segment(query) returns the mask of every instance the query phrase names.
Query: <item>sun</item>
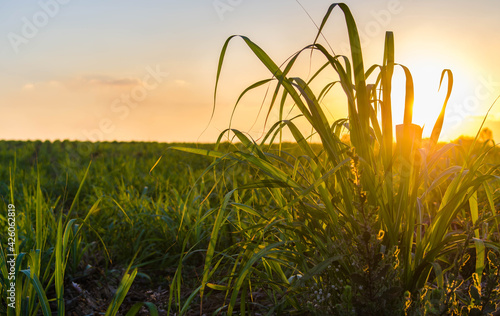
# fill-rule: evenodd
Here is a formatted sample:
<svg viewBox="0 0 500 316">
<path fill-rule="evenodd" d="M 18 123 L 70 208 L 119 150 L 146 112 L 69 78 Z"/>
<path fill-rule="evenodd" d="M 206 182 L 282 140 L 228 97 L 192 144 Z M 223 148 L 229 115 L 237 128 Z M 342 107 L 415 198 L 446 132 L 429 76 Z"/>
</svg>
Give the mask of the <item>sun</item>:
<svg viewBox="0 0 500 316">
<path fill-rule="evenodd" d="M 414 83 L 414 94 L 413 117 L 412 122 L 423 127 L 423 137 L 430 137 L 432 130 L 439 115 L 442 109 L 446 95 L 448 83 L 446 75 L 439 90 L 441 75 L 444 68 L 436 62 L 421 61 L 413 63 L 409 67 Z M 406 80 L 403 71 L 398 71 L 394 72 L 392 96 L 393 116 L 393 121 L 395 125 L 403 123 Z M 461 88 L 454 85 L 453 90 Z"/>
</svg>

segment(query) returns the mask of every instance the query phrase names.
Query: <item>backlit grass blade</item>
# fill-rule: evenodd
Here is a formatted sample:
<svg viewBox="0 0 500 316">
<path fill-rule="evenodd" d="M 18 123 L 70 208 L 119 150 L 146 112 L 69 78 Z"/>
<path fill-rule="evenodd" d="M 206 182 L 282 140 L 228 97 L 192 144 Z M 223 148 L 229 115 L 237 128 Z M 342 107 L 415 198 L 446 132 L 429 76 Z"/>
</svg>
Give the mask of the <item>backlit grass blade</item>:
<svg viewBox="0 0 500 316">
<path fill-rule="evenodd" d="M 283 78 L 283 80 L 279 80 L 280 85 L 279 83 L 276 87 L 273 94 L 271 102 L 270 102 L 264 125 L 265 123 L 266 125 L 270 115 L 276 101 L 278 97 L 280 91 L 282 87 L 281 83 L 291 70 L 293 66 L 298 58 L 301 52 L 309 48 L 304 48 L 304 49 L 298 52 L 292 56 L 284 69 L 282 75 L 281 73 L 281 78 Z M 283 115 L 282 110 L 283 112 L 283 106 L 280 106 L 279 117 L 280 115 L 280 120 L 282 119 Z M 283 93 L 283 97 L 286 98 L 287 95 L 288 97 L 288 93 Z M 281 100 L 284 101 L 284 99 Z M 312 49 L 311 52 L 312 54 Z"/>
<path fill-rule="evenodd" d="M 119 308 L 123 302 L 137 274 L 137 268 L 130 273 L 129 272 L 129 268 L 125 272 L 122 278 L 114 296 L 112 302 L 109 306 L 104 316 L 113 316 L 117 315 Z"/>
<path fill-rule="evenodd" d="M 154 169 L 158 164 L 162 158 L 164 156 L 160 156 L 153 166 L 151 168 L 149 172 L 151 174 Z"/>
<path fill-rule="evenodd" d="M 66 225 L 70 218 L 74 207 L 78 200 L 78 198 L 84 183 L 90 169 L 91 163 L 90 161 L 81 181 L 78 189 L 75 195 L 71 205 L 67 213 L 67 216 L 64 225 Z"/>
<path fill-rule="evenodd" d="M 487 199 L 488 203 L 492 216 L 494 216 L 495 223 L 496 227 L 500 227 L 499 220 L 497 216 L 495 216 L 497 212 L 496 211 L 494 200 L 494 196 L 492 192 L 492 188 L 488 182 L 485 182 L 483 186 Z M 486 237 L 487 238 L 489 238 L 489 235 L 493 233 L 493 229 Z"/>
<path fill-rule="evenodd" d="M 480 284 L 482 279 L 483 272 L 485 268 L 485 246 L 484 242 L 480 239 L 478 238 L 473 238 L 476 251 L 476 255 L 475 272 L 477 275 L 479 285 Z"/>
<path fill-rule="evenodd" d="M 437 119 L 432 131 L 430 140 L 431 142 L 431 146 L 435 146 L 437 144 L 442 128 L 444 120 L 445 112 L 447 104 L 451 95 L 453 84 L 453 75 L 451 71 L 452 70 L 446 69 L 442 72 L 440 83 L 440 88 L 446 73 L 448 76 L 448 85 L 446 97 L 441 111 Z"/>
<path fill-rule="evenodd" d="M 172 149 L 187 152 L 195 154 L 202 155 L 215 158 L 220 158 L 224 156 L 224 154 L 223 153 L 212 150 L 196 148 L 183 147 L 177 146 L 172 146 L 168 148 Z"/>
<path fill-rule="evenodd" d="M 221 226 L 224 222 L 226 218 L 226 209 L 229 203 L 231 197 L 235 190 L 233 190 L 225 195 L 222 205 L 220 207 L 214 223 L 209 243 L 206 254 L 202 281 L 200 291 L 200 299 L 203 299 L 204 292 L 208 279 L 210 272 L 210 268 L 215 249 L 219 235 L 219 231 Z"/>
<path fill-rule="evenodd" d="M 481 124 L 479 128 L 472 144 L 469 149 L 468 157 L 471 156 L 473 150 L 479 138 L 479 136 L 488 117 L 490 112 L 491 111 L 493 107 L 500 98 L 500 94 L 493 102 L 489 108 L 486 114 L 483 119 Z"/>
<path fill-rule="evenodd" d="M 405 126 L 409 126 L 412 122 L 413 115 L 414 95 L 414 87 L 413 78 L 410 71 L 407 67 L 403 65 L 399 65 L 404 71 L 406 81 L 405 82 L 405 102 L 404 113 L 403 124 L 405 124 Z"/>
<path fill-rule="evenodd" d="M 476 225 L 479 217 L 478 202 L 477 191 L 475 191 L 469 199 L 469 203 L 471 219 L 473 225 Z M 479 239 L 480 237 L 479 233 L 479 229 L 475 229 L 474 231 L 475 237 Z"/>
<path fill-rule="evenodd" d="M 37 248 L 43 250 L 44 248 L 44 241 L 43 234 L 44 236 L 44 231 L 42 203 L 42 194 L 40 186 L 40 177 L 39 173 L 37 173 L 37 177 L 36 198 L 36 211 L 35 209 L 36 217 L 36 244 Z"/>
<path fill-rule="evenodd" d="M 292 79 L 298 83 L 296 86 L 306 100 L 310 111 L 312 115 L 312 126 L 318 133 L 322 141 L 325 146 L 325 150 L 327 150 L 333 163 L 336 164 L 339 162 L 338 151 L 339 153 L 338 146 L 339 140 L 336 140 L 333 138 L 334 134 L 330 131 L 328 122 L 322 110 L 314 96 L 312 92 L 303 80 L 299 78 L 294 78 Z"/>
<path fill-rule="evenodd" d="M 238 130 L 234 129 L 230 130 L 233 132 L 238 139 L 249 151 L 253 153 L 260 159 L 264 161 L 269 162 L 266 156 L 263 152 L 255 142 L 250 140 L 249 137 L 248 137 Z"/>
<path fill-rule="evenodd" d="M 244 90 L 239 96 L 233 108 L 230 119 L 230 124 L 229 129 L 231 129 L 231 123 L 233 119 L 236 109 L 242 98 L 250 91 L 255 89 L 272 81 L 274 79 L 270 78 L 272 79 L 267 79 L 261 80 L 251 85 Z"/>
<path fill-rule="evenodd" d="M 14 159 L 14 166 L 9 168 L 9 184 L 10 202 L 11 204 L 15 205 L 14 194 L 14 188 L 15 178 L 13 175 L 13 169 L 15 174 L 16 166 L 16 159 Z M 16 158 L 16 155 L 15 156 Z M 16 243 L 17 245 L 17 242 Z"/>
<path fill-rule="evenodd" d="M 269 56 L 257 45 L 253 42 L 246 36 L 237 36 L 239 37 L 244 40 L 244 41 L 252 51 L 259 59 L 268 69 L 272 74 L 287 91 L 301 111 L 305 115 L 307 119 L 310 119 L 305 107 L 299 96 L 295 91 L 292 86 L 288 81 L 283 72 Z M 215 89 L 214 102 L 221 71 L 222 65 L 227 48 L 228 44 L 236 35 L 229 37 L 224 45 L 220 55 L 219 63 L 216 80 L 216 85 Z"/>
<path fill-rule="evenodd" d="M 345 17 L 348 33 L 351 52 L 354 75 L 354 83 L 356 94 L 356 110 L 353 109 L 353 105 L 349 105 L 349 117 L 350 121 L 353 126 L 350 133 L 351 139 L 359 154 L 369 166 L 373 164 L 371 150 L 372 145 L 370 141 L 369 125 L 371 109 L 367 88 L 362 53 L 361 43 L 357 27 L 353 17 L 348 7 L 343 3 L 334 3 L 329 8 L 323 19 L 314 42 L 315 44 L 319 37 L 333 9 L 338 6 L 343 12 Z"/>
<path fill-rule="evenodd" d="M 64 291 L 64 269 L 65 267 L 63 249 L 63 239 L 62 218 L 60 215 L 57 228 L 57 237 L 55 249 L 55 285 L 57 304 L 58 315 L 64 316 L 65 312 Z"/>
<path fill-rule="evenodd" d="M 69 254 L 68 248 L 75 240 L 77 236 L 81 230 L 84 224 L 96 233 L 97 236 L 101 242 L 109 259 L 109 254 L 107 250 L 106 246 L 103 241 L 99 234 L 95 231 L 93 227 L 87 223 L 88 220 L 91 215 L 98 210 L 99 205 L 103 197 L 101 197 L 94 203 L 83 220 L 81 225 L 78 227 L 77 231 L 73 235 L 71 241 L 69 241 L 70 236 L 72 233 L 72 227 L 78 219 L 74 219 L 70 220 L 65 224 L 65 228 L 63 238 L 64 241 L 62 245 L 63 249 L 62 251 L 66 258 L 64 261 L 64 269 L 68 260 Z"/>
<path fill-rule="evenodd" d="M 284 242 L 278 242 L 267 246 L 250 257 L 241 271 L 239 271 L 237 279 L 236 278 L 234 288 L 232 291 L 230 302 L 228 306 L 228 315 L 232 314 L 239 292 L 243 284 L 246 280 L 247 276 L 251 272 L 253 264 L 255 263 L 263 257 L 275 253 L 279 253 L 283 250 L 272 250 L 284 244 Z"/>
<path fill-rule="evenodd" d="M 392 113 L 392 103 L 391 99 L 392 85 L 392 80 L 395 62 L 394 59 L 394 36 L 392 32 L 386 32 L 385 48 L 384 53 L 384 63 L 382 73 L 382 95 L 381 114 L 381 118 L 383 137 L 384 168 L 386 171 L 390 171 L 392 167 L 393 130 Z M 390 190 L 392 187 L 392 180 L 388 184 Z"/>
<path fill-rule="evenodd" d="M 335 71 L 338 75 L 340 79 L 340 83 L 347 98 L 348 103 L 347 103 L 349 115 L 349 123 L 351 126 L 350 130 L 351 130 L 352 137 L 360 137 L 357 133 L 361 132 L 361 124 L 356 105 L 356 101 L 355 92 L 353 88 L 353 84 L 351 74 L 346 71 L 350 71 L 350 67 L 344 68 L 338 60 L 338 56 L 334 56 L 330 55 L 328 51 L 320 44 L 314 44 L 315 49 L 319 50 L 328 61 L 330 65 Z M 301 110 L 302 114 L 303 112 L 302 108 Z M 312 121 L 309 119 L 310 123 Z"/>
<path fill-rule="evenodd" d="M 258 158 L 252 155 L 244 153 L 239 153 L 239 155 L 247 161 L 251 163 L 267 174 L 273 178 L 289 185 L 291 188 L 300 189 L 300 185 L 293 180 L 290 176 L 272 164 L 268 162 Z"/>
<path fill-rule="evenodd" d="M 128 216 L 126 212 L 120 204 L 113 198 L 112 199 L 113 203 L 114 202 L 124 215 L 129 223 L 131 224 L 133 223 L 129 216 Z"/>
</svg>

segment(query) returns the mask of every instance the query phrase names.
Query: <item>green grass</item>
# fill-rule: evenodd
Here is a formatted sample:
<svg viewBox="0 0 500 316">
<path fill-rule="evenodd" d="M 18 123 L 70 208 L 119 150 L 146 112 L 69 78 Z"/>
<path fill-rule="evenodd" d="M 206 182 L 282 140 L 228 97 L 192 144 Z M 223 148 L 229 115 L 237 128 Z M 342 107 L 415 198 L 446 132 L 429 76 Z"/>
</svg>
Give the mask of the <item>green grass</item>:
<svg viewBox="0 0 500 316">
<path fill-rule="evenodd" d="M 254 41 L 244 36 L 231 36 L 222 47 L 217 74 L 215 103 L 224 62 L 231 41 L 241 39 L 270 72 L 270 76 L 244 89 L 234 106 L 247 94 L 266 84 L 272 91 L 267 113 L 279 108 L 279 118 L 258 142 L 234 127 L 223 132 L 214 144 L 104 143 L 52 142 L 0 142 L 0 236 L 7 236 L 7 204 L 16 205 L 16 310 L 6 309 L 8 289 L 8 250 L 3 239 L 0 254 L 0 313 L 11 315 L 65 314 L 75 280 L 88 278 L 87 271 L 97 268 L 101 274 L 97 282 L 104 282 L 119 270 L 121 276 L 99 313 L 135 315 L 145 308 L 152 314 L 188 314 L 196 310 L 208 314 L 274 314 L 393 315 L 486 314 L 498 310 L 500 301 L 499 160 L 499 147 L 470 138 L 447 144 L 438 143 L 448 99 L 452 90 L 453 72 L 444 69 L 440 83 L 448 90 L 430 139 L 413 141 L 411 134 L 420 134 L 420 127 L 412 124 L 413 84 L 410 70 L 396 63 L 393 33 L 387 32 L 382 63 L 365 68 L 359 36 L 353 16 L 344 3 L 330 6 L 311 45 L 296 53 L 281 67 Z M 346 22 L 352 55 L 336 56 L 318 41 L 333 10 L 341 10 Z M 393 72 L 400 66 L 406 77 L 406 97 L 404 121 L 397 136 L 393 132 L 391 92 Z M 146 301 L 126 302 L 126 296 L 139 278 L 143 289 L 161 286 L 169 290 L 161 307 Z M 348 118 L 329 121 L 322 99 L 338 85 L 345 96 Z M 293 74 L 300 55 L 307 53 L 325 59 L 322 67 L 312 71 L 311 78 L 299 78 Z M 335 81 L 315 89 L 329 70 L 338 76 Z M 300 111 L 299 117 L 287 118 L 287 113 L 292 107 Z M 282 142 L 285 131 L 294 137 L 291 143 Z M 227 135 L 234 143 L 221 143 Z M 298 123 L 300 119 L 308 123 L 306 129 Z"/>
<path fill-rule="evenodd" d="M 169 275 L 168 268 L 175 266 L 182 254 L 182 246 L 192 251 L 206 248 L 209 222 L 200 220 L 211 208 L 211 203 L 218 203 L 217 195 L 222 185 L 214 182 L 211 174 L 195 183 L 210 161 L 204 158 L 189 159 L 189 164 L 178 162 L 185 160 L 185 155 L 166 150 L 166 144 L 145 143 L 103 143 L 96 145 L 91 155 L 79 155 L 78 149 L 84 145 L 71 142 L 0 142 L 2 164 L 0 190 L 2 211 L 0 228 L 3 236 L 7 236 L 6 206 L 11 203 L 16 206 L 17 241 L 16 292 L 17 309 L 8 313 L 36 314 L 38 310 L 46 314 L 50 310 L 63 314 L 65 289 L 72 280 L 79 277 L 88 266 L 97 266 L 106 270 L 108 266 L 127 266 L 135 255 L 134 267 L 147 266 L 144 271 L 153 275 Z M 6 305 L 8 281 L 6 240 L 2 240 L 2 253 L 0 257 L 2 306 Z M 136 274 L 137 269 L 132 276 L 124 272 L 123 289 L 109 312 L 115 313 Z M 153 172 L 148 172 L 161 154 L 163 159 Z M 201 261 L 201 256 L 191 256 L 192 267 Z M 211 189 L 213 195 L 205 199 L 206 195 Z M 2 307 L 1 313 L 7 313 L 6 307 Z"/>
</svg>

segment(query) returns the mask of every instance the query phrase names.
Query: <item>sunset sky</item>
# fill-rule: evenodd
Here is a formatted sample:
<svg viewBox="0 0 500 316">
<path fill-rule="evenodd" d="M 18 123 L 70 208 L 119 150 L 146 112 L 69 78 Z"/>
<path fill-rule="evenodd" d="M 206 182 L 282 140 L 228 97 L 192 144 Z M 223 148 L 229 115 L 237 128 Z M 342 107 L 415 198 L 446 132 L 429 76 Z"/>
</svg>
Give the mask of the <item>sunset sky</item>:
<svg viewBox="0 0 500 316">
<path fill-rule="evenodd" d="M 246 35 L 259 44 L 279 65 L 295 52 L 313 41 L 316 34 L 315 25 L 295 0 L 205 0 L 175 1 L 145 0 L 141 1 L 119 0 L 42 0 L 38 1 L 0 1 L 0 139 L 13 140 L 88 140 L 214 142 L 221 131 L 228 127 L 233 106 L 240 92 L 252 83 L 271 76 L 239 39 L 230 45 L 223 71 L 214 118 L 205 132 L 212 110 L 215 79 L 219 54 L 226 38 L 234 34 Z M 396 62 L 409 66 L 414 76 L 416 93 L 414 122 L 421 125 L 425 124 L 424 136 L 429 135 L 440 109 L 444 91 L 437 93 L 441 71 L 446 68 L 453 70 L 455 83 L 444 125 L 443 140 L 453 139 L 462 134 L 471 135 L 476 133 L 486 112 L 500 92 L 500 2 L 496 0 L 479 0 L 474 2 L 458 0 L 377 0 L 365 1 L 346 1 L 354 15 L 363 41 L 365 67 L 382 62 L 385 31 L 395 31 Z M 265 93 L 265 87 L 255 91 L 244 100 L 236 111 L 232 126 L 259 138 L 264 127 L 263 119 L 256 119 Z M 341 11 L 337 10 L 324 32 L 329 43 L 337 53 L 346 53 L 346 28 Z M 332 0 L 301 0 L 302 4 L 318 25 Z M 324 103 L 333 120 L 347 116 L 346 105 L 340 95 L 328 97 Z M 495 138 L 500 137 L 500 103 L 493 108 L 486 125 L 492 129 Z M 296 72 L 307 77 L 308 57 L 307 53 Z M 395 121 L 402 122 L 402 108 L 394 110 Z M 399 69 L 393 85 L 402 86 Z M 395 106 L 402 97 L 401 92 L 394 92 Z M 271 124 L 277 118 L 272 113 Z"/>
</svg>

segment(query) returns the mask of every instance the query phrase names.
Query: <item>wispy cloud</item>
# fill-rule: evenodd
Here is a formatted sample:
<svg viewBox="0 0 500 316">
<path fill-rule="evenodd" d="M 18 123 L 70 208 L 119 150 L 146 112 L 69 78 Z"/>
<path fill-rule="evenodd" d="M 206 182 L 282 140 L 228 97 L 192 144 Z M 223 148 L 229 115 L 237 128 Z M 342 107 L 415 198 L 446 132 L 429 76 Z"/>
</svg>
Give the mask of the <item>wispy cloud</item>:
<svg viewBox="0 0 500 316">
<path fill-rule="evenodd" d="M 183 87 L 189 84 L 187 81 L 179 79 L 175 80 L 174 79 L 174 83 L 179 86 L 182 87 Z"/>
<path fill-rule="evenodd" d="M 38 88 L 44 88 L 42 89 L 64 87 L 76 90 L 92 88 L 90 89 L 101 88 L 116 88 L 120 89 L 125 88 L 130 88 L 144 83 L 140 78 L 127 77 L 129 78 L 121 77 L 116 77 L 104 75 L 86 75 L 84 76 L 76 76 L 71 78 L 55 79 L 37 82 L 28 82 L 22 86 L 22 90 L 34 90 Z"/>
<path fill-rule="evenodd" d="M 133 86 L 143 83 L 139 78 L 119 78 L 110 76 L 102 75 L 91 75 L 89 76 L 85 76 L 77 78 L 77 82 L 78 81 L 83 84 L 88 84 L 104 86 L 126 87 Z"/>
</svg>

